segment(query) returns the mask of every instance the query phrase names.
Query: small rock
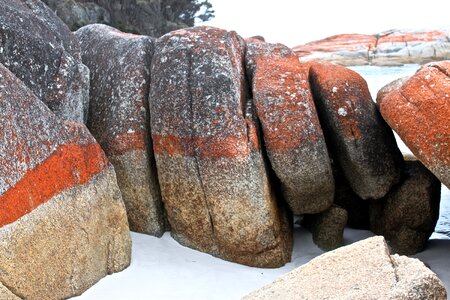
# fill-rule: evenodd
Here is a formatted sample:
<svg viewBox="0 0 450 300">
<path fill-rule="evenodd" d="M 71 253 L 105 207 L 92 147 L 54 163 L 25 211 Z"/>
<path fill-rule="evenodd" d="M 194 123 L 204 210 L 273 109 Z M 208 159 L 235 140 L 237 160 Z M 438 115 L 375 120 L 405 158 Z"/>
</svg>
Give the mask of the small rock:
<svg viewBox="0 0 450 300">
<path fill-rule="evenodd" d="M 377 236 L 326 253 L 312 260 L 306 264 L 284 275 L 270 284 L 247 295 L 242 299 L 281 299 L 285 300 L 298 299 L 376 299 L 415 300 L 430 299 L 443 300 L 447 299 L 447 292 L 440 279 L 418 259 L 395 255 L 389 255 L 389 250 L 383 237 Z"/>
<path fill-rule="evenodd" d="M 392 132 L 379 113 L 371 97 L 365 80 L 357 73 L 344 67 L 324 62 L 312 62 L 310 70 L 310 80 L 317 109 L 329 148 L 354 192 L 363 199 L 378 199 L 384 196 L 390 190 L 392 186 L 400 181 L 400 176 L 403 159 Z"/>
<path fill-rule="evenodd" d="M 325 141 L 313 101 L 308 81 L 308 68 L 300 64 L 296 55 L 286 46 L 279 44 L 257 43 L 247 43 L 246 62 L 247 72 L 252 84 L 253 99 L 262 129 L 265 147 L 273 170 L 280 180 L 284 197 L 294 214 L 314 214 L 325 210 L 331 206 L 334 194 L 334 182 L 328 153 Z"/>
<path fill-rule="evenodd" d="M 441 185 L 438 179 L 418 161 L 405 161 L 404 178 L 402 183 L 396 186 L 382 199 L 373 202 L 370 207 L 371 230 L 376 234 L 383 235 L 394 252 L 404 255 L 411 255 L 421 251 L 425 248 L 426 243 L 433 232 L 439 217 L 440 193 Z"/>
<path fill-rule="evenodd" d="M 403 141 L 423 164 L 438 177 L 441 182 L 450 188 L 450 124 L 449 120 L 450 112 L 450 62 L 439 62 L 426 65 L 419 69 L 416 74 L 399 84 L 392 84 L 382 90 L 377 97 L 377 101 L 381 114 L 386 121 L 398 134 Z"/>
<path fill-rule="evenodd" d="M 312 215 L 305 215 L 301 224 L 312 233 L 314 243 L 323 250 L 327 251 L 335 249 L 343 245 L 343 235 L 344 229 L 347 223 L 348 215 L 346 210 L 337 206 L 332 206 L 327 210 L 318 214 Z"/>
</svg>

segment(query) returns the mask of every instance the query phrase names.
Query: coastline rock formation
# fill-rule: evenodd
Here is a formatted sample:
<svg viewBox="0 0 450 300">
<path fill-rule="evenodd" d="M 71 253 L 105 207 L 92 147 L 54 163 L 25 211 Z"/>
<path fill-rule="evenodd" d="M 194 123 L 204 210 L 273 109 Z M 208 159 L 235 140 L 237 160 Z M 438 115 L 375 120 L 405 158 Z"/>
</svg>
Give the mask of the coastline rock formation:
<svg viewBox="0 0 450 300">
<path fill-rule="evenodd" d="M 308 81 L 308 69 L 301 65 L 293 52 L 284 45 L 259 42 L 247 42 L 246 63 L 247 73 L 252 86 L 252 97 L 262 129 L 265 148 L 273 170 L 281 182 L 284 197 L 294 214 L 310 214 L 322 212 L 330 207 L 333 201 L 334 193 L 334 181 L 324 136 L 319 121 Z"/>
<path fill-rule="evenodd" d="M 379 199 L 386 195 L 393 185 L 400 181 L 400 175 L 403 159 L 401 153 L 398 148 L 392 131 L 380 115 L 371 97 L 365 80 L 357 73 L 344 67 L 326 62 L 311 62 L 309 75 L 314 99 L 320 119 L 331 154 L 355 193 L 364 199 Z"/>
<path fill-rule="evenodd" d="M 90 68 L 90 99 L 89 114 L 87 126 L 104 150 L 115 169 L 118 182 L 127 211 L 131 231 L 160 236 L 165 232 L 164 215 L 150 135 L 149 105 L 148 99 L 150 80 L 150 67 L 154 44 L 153 38 L 125 33 L 106 25 L 97 24 L 86 26 L 78 30 L 76 34 L 80 41 L 82 52 L 82 61 Z"/>
<path fill-rule="evenodd" d="M 432 299 L 443 300 L 447 299 L 447 292 L 440 279 L 418 259 L 395 255 L 390 255 L 388 247 L 383 237 L 376 236 L 324 254 L 312 260 L 306 264 L 282 276 L 270 284 L 244 297 L 245 300 L 258 299 L 278 300 L 303 299 L 382 299 L 413 300 Z"/>
<path fill-rule="evenodd" d="M 1 0 L 0 5 L 0 63 L 6 67 L 22 81 L 58 116 L 64 120 L 76 122 L 86 122 L 89 94 L 89 70 L 81 62 L 79 42 L 63 22 L 44 4 L 38 0 L 23 1 L 19 0 Z"/>
<path fill-rule="evenodd" d="M 393 130 L 395 130 L 404 142 L 418 159 L 444 184 L 450 188 L 450 124 L 449 120 L 450 112 L 450 62 L 439 62 L 428 64 L 422 67 L 410 78 L 396 81 L 381 90 L 377 97 L 377 103 L 383 117 Z"/>
<path fill-rule="evenodd" d="M 160 185 L 172 230 L 172 236 L 183 245 L 232 261 L 252 266 L 267 267 L 278 267 L 290 261 L 292 245 L 291 222 L 282 206 L 278 206 L 267 172 L 267 167 L 261 152 L 260 140 L 251 101 L 247 101 L 247 89 L 243 59 L 245 49 L 244 40 L 235 33 L 209 27 L 196 27 L 185 30 L 178 30 L 165 35 L 157 41 L 152 66 L 151 93 L 150 98 L 151 128 Z"/>
<path fill-rule="evenodd" d="M 16 77 L 0 63 L 0 167 L 0 286 L 0 299 L 14 295 L 23 299 L 61 299 L 80 294 L 107 274 L 120 271 L 130 264 L 131 242 L 125 210 L 116 181 L 114 171 L 101 148 L 82 123 L 64 122 L 56 116 Z"/>
<path fill-rule="evenodd" d="M 433 61 L 445 60 L 450 59 L 450 30 L 434 31 L 417 31 L 392 30 L 373 35 L 357 34 L 342 34 L 333 36 L 323 39 L 294 47 L 293 51 L 299 56 L 301 61 L 320 60 L 330 61 L 342 65 L 394 65 L 414 63 L 419 64 L 427 63 Z"/>
</svg>

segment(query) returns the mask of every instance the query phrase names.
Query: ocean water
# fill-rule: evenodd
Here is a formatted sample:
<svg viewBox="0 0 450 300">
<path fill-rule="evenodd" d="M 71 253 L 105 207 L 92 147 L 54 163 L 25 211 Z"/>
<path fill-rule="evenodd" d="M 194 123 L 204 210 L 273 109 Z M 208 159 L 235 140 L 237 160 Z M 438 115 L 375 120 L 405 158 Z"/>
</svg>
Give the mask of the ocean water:
<svg viewBox="0 0 450 300">
<path fill-rule="evenodd" d="M 385 85 L 399 78 L 407 76 L 413 75 L 420 66 L 416 64 L 406 64 L 408 65 L 390 67 L 372 66 L 354 66 L 349 68 L 359 73 L 367 81 L 369 89 L 374 100 L 376 99 L 377 92 Z M 440 216 L 434 232 L 431 238 L 444 239 L 450 239 L 450 190 L 442 184 L 441 187 L 441 193 Z M 398 146 L 403 153 L 412 153 L 403 142 L 397 134 L 395 134 Z"/>
</svg>

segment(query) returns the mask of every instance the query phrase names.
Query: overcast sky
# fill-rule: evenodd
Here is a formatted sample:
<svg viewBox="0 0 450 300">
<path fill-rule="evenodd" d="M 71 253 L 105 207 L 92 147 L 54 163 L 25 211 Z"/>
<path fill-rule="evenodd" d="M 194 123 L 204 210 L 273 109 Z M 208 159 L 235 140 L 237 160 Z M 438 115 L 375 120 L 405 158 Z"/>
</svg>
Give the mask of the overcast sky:
<svg viewBox="0 0 450 300">
<path fill-rule="evenodd" d="M 292 47 L 310 41 L 341 33 L 366 33 L 370 34 L 396 28 L 407 29 L 450 28 L 450 0 L 374 0 L 370 1 L 358 0 L 342 0 L 338 1 L 324 0 L 209 0 L 215 11 L 216 17 L 210 21 L 203 24 L 236 31 L 243 37 L 258 35 L 264 36 L 268 42 L 280 42 Z"/>
</svg>

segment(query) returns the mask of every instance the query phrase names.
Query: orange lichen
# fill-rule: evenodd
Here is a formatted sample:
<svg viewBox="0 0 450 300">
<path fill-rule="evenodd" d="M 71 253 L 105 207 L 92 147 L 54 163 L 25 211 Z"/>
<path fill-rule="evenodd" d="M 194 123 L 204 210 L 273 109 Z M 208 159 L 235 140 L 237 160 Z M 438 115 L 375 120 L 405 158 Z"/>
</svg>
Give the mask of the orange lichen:
<svg viewBox="0 0 450 300">
<path fill-rule="evenodd" d="M 23 178 L 13 187 L 0 196 L 0 227 L 13 222 L 30 212 L 40 205 L 46 202 L 59 193 L 66 189 L 86 183 L 95 175 L 102 171 L 107 164 L 107 160 L 102 149 L 97 143 L 87 145 L 69 144 L 61 146 L 47 159 L 32 170 L 29 170 Z"/>
<path fill-rule="evenodd" d="M 145 140 L 148 133 L 145 131 L 137 131 L 132 133 L 125 133 L 116 135 L 112 140 L 108 142 L 107 146 L 105 151 L 110 155 L 121 155 L 129 151 L 136 150 L 146 150 L 146 142 Z"/>
</svg>

